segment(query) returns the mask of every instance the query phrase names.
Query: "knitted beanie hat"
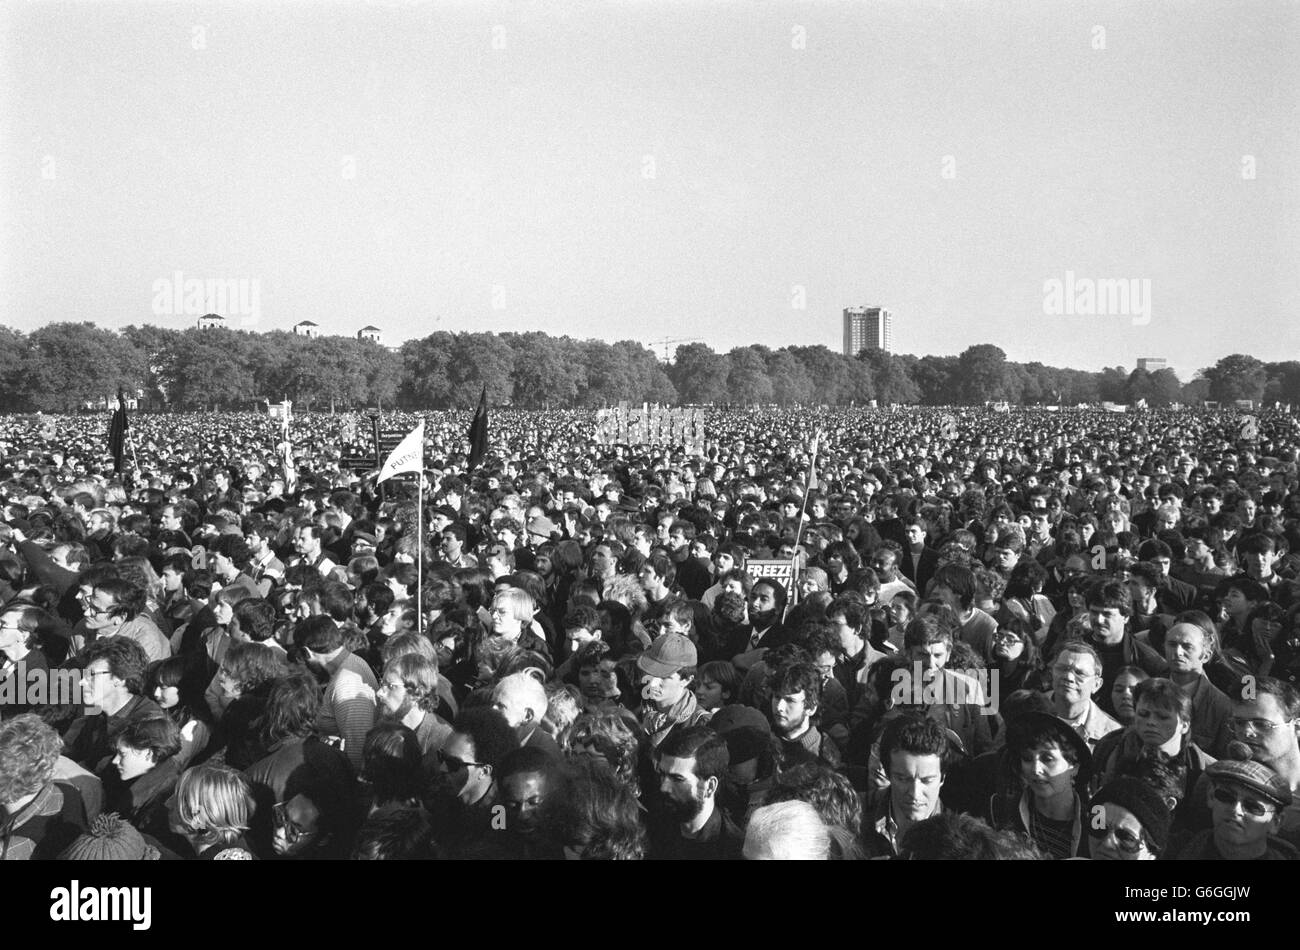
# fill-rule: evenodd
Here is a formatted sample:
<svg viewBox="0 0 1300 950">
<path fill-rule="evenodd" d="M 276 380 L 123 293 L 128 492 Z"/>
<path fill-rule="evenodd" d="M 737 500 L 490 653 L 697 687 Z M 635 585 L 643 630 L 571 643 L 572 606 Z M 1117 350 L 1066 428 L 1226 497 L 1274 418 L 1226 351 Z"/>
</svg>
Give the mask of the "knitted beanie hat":
<svg viewBox="0 0 1300 950">
<path fill-rule="evenodd" d="M 1172 817 L 1167 805 L 1156 790 L 1142 780 L 1131 777 L 1121 777 L 1106 784 L 1092 799 L 1093 809 L 1110 802 L 1131 812 L 1141 825 L 1156 854 L 1163 853 L 1167 845 Z"/>
<path fill-rule="evenodd" d="M 59 857 L 63 860 L 129 860 L 158 859 L 158 850 L 149 846 L 140 832 L 114 812 L 97 816 L 88 831 L 79 836 Z"/>
</svg>

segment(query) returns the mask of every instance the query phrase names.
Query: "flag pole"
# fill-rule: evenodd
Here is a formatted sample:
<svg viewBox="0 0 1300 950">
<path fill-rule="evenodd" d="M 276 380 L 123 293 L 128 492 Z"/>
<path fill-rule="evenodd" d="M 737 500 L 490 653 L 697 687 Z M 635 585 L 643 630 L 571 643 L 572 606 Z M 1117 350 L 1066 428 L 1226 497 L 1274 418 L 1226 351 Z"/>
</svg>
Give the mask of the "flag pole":
<svg viewBox="0 0 1300 950">
<path fill-rule="evenodd" d="M 129 429 L 127 429 L 125 435 L 132 454 L 134 480 L 138 482 L 140 473 L 140 469 L 133 437 Z"/>
<path fill-rule="evenodd" d="M 414 473 L 418 476 L 417 491 L 417 632 L 424 633 L 422 602 L 424 553 L 423 548 L 424 419 L 421 419 L 417 425 L 390 454 L 378 472 L 376 484 L 382 486 L 383 482 L 397 474 Z"/>
<path fill-rule="evenodd" d="M 808 500 L 815 472 L 816 461 L 819 447 L 820 432 L 816 432 L 813 439 L 811 458 L 797 526 L 794 548 L 792 556 L 791 587 L 792 596 L 788 598 L 782 621 L 784 621 L 794 603 L 799 599 L 799 584 L 796 570 L 806 513 Z"/>
<path fill-rule="evenodd" d="M 423 624 L 424 618 L 422 598 L 423 558 L 424 553 L 423 540 L 423 523 L 422 504 L 424 476 L 424 471 L 422 467 L 417 474 L 417 633 L 423 634 Z"/>
</svg>

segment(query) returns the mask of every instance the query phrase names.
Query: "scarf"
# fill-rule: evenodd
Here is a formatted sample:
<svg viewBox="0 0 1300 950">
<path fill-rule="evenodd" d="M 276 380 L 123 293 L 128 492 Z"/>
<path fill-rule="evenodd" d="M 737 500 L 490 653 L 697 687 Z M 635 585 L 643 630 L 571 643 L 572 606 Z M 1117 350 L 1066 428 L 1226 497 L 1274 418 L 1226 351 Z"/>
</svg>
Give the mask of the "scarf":
<svg viewBox="0 0 1300 950">
<path fill-rule="evenodd" d="M 671 728 L 679 723 L 689 723 L 694 717 L 697 711 L 697 701 L 693 692 L 686 690 L 681 698 L 667 711 L 660 711 L 656 708 L 652 708 L 644 716 L 642 725 L 651 741 L 652 745 L 657 745 Z"/>
</svg>

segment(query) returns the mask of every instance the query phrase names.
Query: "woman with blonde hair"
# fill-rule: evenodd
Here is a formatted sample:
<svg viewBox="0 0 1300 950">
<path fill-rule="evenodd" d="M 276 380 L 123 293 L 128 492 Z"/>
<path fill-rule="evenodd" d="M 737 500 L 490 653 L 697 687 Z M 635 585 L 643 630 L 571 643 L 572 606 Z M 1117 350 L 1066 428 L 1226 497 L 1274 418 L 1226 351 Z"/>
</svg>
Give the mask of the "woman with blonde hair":
<svg viewBox="0 0 1300 950">
<path fill-rule="evenodd" d="M 199 860 L 252 860 L 253 856 L 245 839 L 256 808 L 249 784 L 242 774 L 229 767 L 209 764 L 195 767 L 182 774 L 174 795 L 168 803 L 169 830 L 184 837 Z"/>
<path fill-rule="evenodd" d="M 550 662 L 551 656 L 549 646 L 543 636 L 538 633 L 539 627 L 534 621 L 536 606 L 534 599 L 527 591 L 514 587 L 508 587 L 495 594 L 489 613 L 491 638 L 506 640 L 524 650 L 540 654 Z"/>
</svg>

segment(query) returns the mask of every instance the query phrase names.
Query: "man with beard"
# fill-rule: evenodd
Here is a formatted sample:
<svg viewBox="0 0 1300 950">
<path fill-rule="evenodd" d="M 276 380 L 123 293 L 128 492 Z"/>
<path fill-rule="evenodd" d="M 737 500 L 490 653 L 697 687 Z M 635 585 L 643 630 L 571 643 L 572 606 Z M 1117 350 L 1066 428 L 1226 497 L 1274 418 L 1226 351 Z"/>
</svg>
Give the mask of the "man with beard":
<svg viewBox="0 0 1300 950">
<path fill-rule="evenodd" d="M 460 714 L 448 739 L 435 754 L 438 770 L 434 776 L 428 799 L 424 803 L 431 816 L 436 840 L 450 856 L 458 857 L 481 846 L 484 837 L 503 828 L 492 807 L 499 802 L 498 770 L 505 757 L 519 746 L 515 734 L 501 713 L 488 707 L 473 707 Z"/>
<path fill-rule="evenodd" d="M 458 523 L 447 526 L 442 533 L 439 550 L 443 561 L 452 567 L 458 569 L 478 568 L 478 559 L 465 550 L 467 542 L 467 533 L 464 526 Z"/>
<path fill-rule="evenodd" d="M 749 627 L 738 631 L 726 646 L 725 656 L 745 658 L 745 662 L 736 663 L 743 669 L 747 669 L 762 656 L 754 651 L 774 648 L 789 641 L 789 634 L 781 621 L 787 598 L 785 587 L 775 580 L 763 578 L 755 581 L 750 591 L 748 606 Z"/>
<path fill-rule="evenodd" d="M 436 664 L 426 656 L 413 653 L 394 658 L 385 666 L 376 697 L 379 711 L 383 718 L 400 723 L 414 732 L 422 753 L 426 757 L 436 753 L 453 731 L 451 725 L 437 715 L 439 674 Z"/>
<path fill-rule="evenodd" d="M 104 559 L 111 559 L 113 551 L 114 542 L 118 536 L 116 530 L 116 520 L 112 512 L 104 508 L 94 508 L 85 516 L 87 533 L 83 543 L 89 548 L 98 552 L 99 556 Z"/>
<path fill-rule="evenodd" d="M 670 557 L 677 567 L 676 581 L 687 597 L 693 600 L 699 600 L 712 581 L 710 555 L 707 550 L 702 559 L 694 554 L 697 537 L 696 526 L 689 521 L 679 518 L 671 523 L 668 542 Z"/>
<path fill-rule="evenodd" d="M 248 528 L 245 538 L 250 557 L 247 570 L 254 580 L 258 589 L 263 597 L 269 596 L 273 586 L 283 582 L 286 568 L 284 563 L 276 556 L 269 544 L 277 535 L 275 527 L 266 523 Z"/>
<path fill-rule="evenodd" d="M 740 858 L 743 845 L 743 834 L 717 804 L 716 796 L 729 765 L 728 747 L 724 740 L 706 726 L 693 726 L 676 731 L 661 743 L 656 755 L 655 772 L 658 781 L 657 794 L 651 798 L 649 822 L 649 858 L 656 860 L 735 860 Z"/>
<path fill-rule="evenodd" d="M 298 555 L 290 561 L 290 566 L 302 564 L 315 569 L 324 577 L 328 577 L 336 565 L 325 554 L 322 544 L 322 528 L 311 520 L 301 520 L 295 527 L 292 543 Z"/>
</svg>

